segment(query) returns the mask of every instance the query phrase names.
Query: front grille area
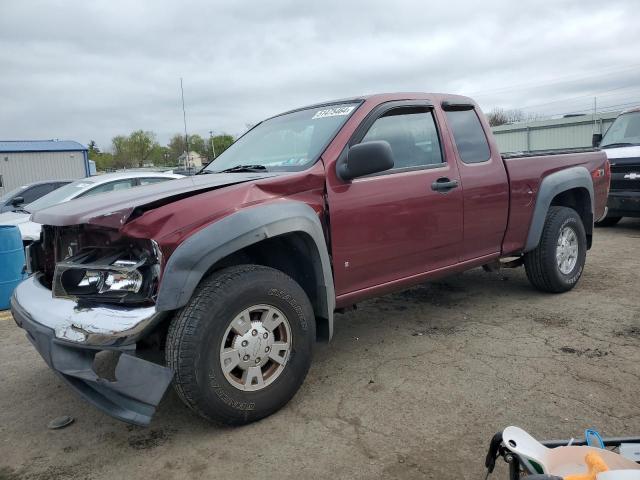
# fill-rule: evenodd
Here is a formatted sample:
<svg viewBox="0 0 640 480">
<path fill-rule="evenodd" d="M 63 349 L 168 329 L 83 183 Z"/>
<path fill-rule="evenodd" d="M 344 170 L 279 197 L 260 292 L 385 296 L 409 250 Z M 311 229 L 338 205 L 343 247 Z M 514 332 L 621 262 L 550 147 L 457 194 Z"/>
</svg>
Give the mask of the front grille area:
<svg viewBox="0 0 640 480">
<path fill-rule="evenodd" d="M 116 230 L 107 229 L 99 227 L 86 228 L 85 226 L 74 226 L 58 227 L 44 225 L 40 243 L 34 244 L 31 253 L 33 257 L 32 264 L 33 271 L 43 273 L 42 283 L 51 289 L 56 264 L 79 253 L 82 249 L 93 248 L 113 248 L 122 242 L 122 238 Z"/>
<path fill-rule="evenodd" d="M 640 191 L 640 157 L 631 158 L 611 159 L 611 178 L 610 191 Z"/>
</svg>

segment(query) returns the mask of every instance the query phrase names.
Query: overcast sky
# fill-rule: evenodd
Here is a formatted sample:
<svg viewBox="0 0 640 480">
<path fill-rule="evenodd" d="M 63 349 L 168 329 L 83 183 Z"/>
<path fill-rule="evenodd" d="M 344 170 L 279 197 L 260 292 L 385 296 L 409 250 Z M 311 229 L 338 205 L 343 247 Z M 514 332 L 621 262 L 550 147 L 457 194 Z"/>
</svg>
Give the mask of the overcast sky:
<svg viewBox="0 0 640 480">
<path fill-rule="evenodd" d="M 61 1 L 0 0 L 0 139 L 72 139 L 85 143 L 94 138 L 102 148 L 109 148 L 111 137 L 137 129 L 152 130 L 162 142 L 183 129 L 179 82 L 183 76 L 189 133 L 227 132 L 241 134 L 247 124 L 296 106 L 366 93 L 397 91 L 436 91 L 474 95 L 486 111 L 494 107 L 521 108 L 528 112 L 548 114 L 589 111 L 596 93 L 600 107 L 605 109 L 640 101 L 640 29 L 638 25 L 638 0 L 464 1 L 395 0 L 356 2 L 330 0 L 316 1 L 253 0 L 220 2 L 208 1 Z"/>
</svg>

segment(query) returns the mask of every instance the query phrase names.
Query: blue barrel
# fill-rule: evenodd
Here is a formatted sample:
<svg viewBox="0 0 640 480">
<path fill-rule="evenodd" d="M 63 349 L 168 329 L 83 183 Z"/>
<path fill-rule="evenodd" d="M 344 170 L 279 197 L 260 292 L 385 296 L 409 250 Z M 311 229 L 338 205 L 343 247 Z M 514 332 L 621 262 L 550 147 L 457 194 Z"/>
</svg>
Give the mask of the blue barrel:
<svg viewBox="0 0 640 480">
<path fill-rule="evenodd" d="M 6 226 L 0 225 L 0 310 L 7 310 L 10 306 L 10 299 L 15 287 L 23 280 L 23 268 L 25 261 L 23 246 L 20 230 L 15 226 Z"/>
</svg>

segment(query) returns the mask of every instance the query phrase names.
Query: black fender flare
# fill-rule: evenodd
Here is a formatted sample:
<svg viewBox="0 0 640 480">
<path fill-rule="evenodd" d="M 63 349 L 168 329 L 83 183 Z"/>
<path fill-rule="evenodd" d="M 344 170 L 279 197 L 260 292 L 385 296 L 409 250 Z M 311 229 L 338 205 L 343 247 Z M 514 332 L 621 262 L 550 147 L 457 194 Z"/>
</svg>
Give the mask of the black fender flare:
<svg viewBox="0 0 640 480">
<path fill-rule="evenodd" d="M 223 218 L 198 231 L 181 243 L 169 258 L 164 269 L 156 301 L 156 310 L 161 311 L 168 311 L 180 308 L 187 304 L 197 286 L 203 277 L 216 262 L 244 248 L 266 239 L 289 233 L 303 233 L 307 235 L 315 249 L 312 260 L 318 291 L 318 298 L 314 308 L 316 316 L 328 319 L 329 339 L 333 330 L 333 316 L 335 308 L 335 292 L 331 264 L 323 229 L 317 214 L 308 204 L 294 201 L 280 201 L 273 203 L 245 208 Z"/>
<path fill-rule="evenodd" d="M 594 207 L 594 194 L 593 181 L 589 172 L 584 166 L 576 166 L 553 173 L 544 178 L 541 183 L 536 200 L 534 211 L 525 246 L 524 253 L 528 252 L 534 249 L 538 246 L 548 211 L 552 201 L 558 194 L 576 188 L 585 188 L 589 194 L 590 200 L 590 210 L 593 219 Z M 589 225 L 584 226 L 589 230 Z"/>
</svg>

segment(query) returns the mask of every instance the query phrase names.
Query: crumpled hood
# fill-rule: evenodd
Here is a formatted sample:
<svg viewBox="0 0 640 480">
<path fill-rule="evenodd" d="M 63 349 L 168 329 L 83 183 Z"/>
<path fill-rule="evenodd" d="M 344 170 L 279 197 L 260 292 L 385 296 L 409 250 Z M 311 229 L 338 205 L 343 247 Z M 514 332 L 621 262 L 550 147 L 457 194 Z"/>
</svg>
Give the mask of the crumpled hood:
<svg viewBox="0 0 640 480">
<path fill-rule="evenodd" d="M 153 208 L 183 198 L 226 186 L 258 180 L 282 174 L 282 172 L 236 173 L 198 175 L 114 192 L 80 198 L 41 210 L 33 214 L 32 220 L 40 224 L 57 226 L 76 225 L 88 223 L 113 228 L 118 228 L 125 224 L 135 209 L 143 207 Z"/>
</svg>

